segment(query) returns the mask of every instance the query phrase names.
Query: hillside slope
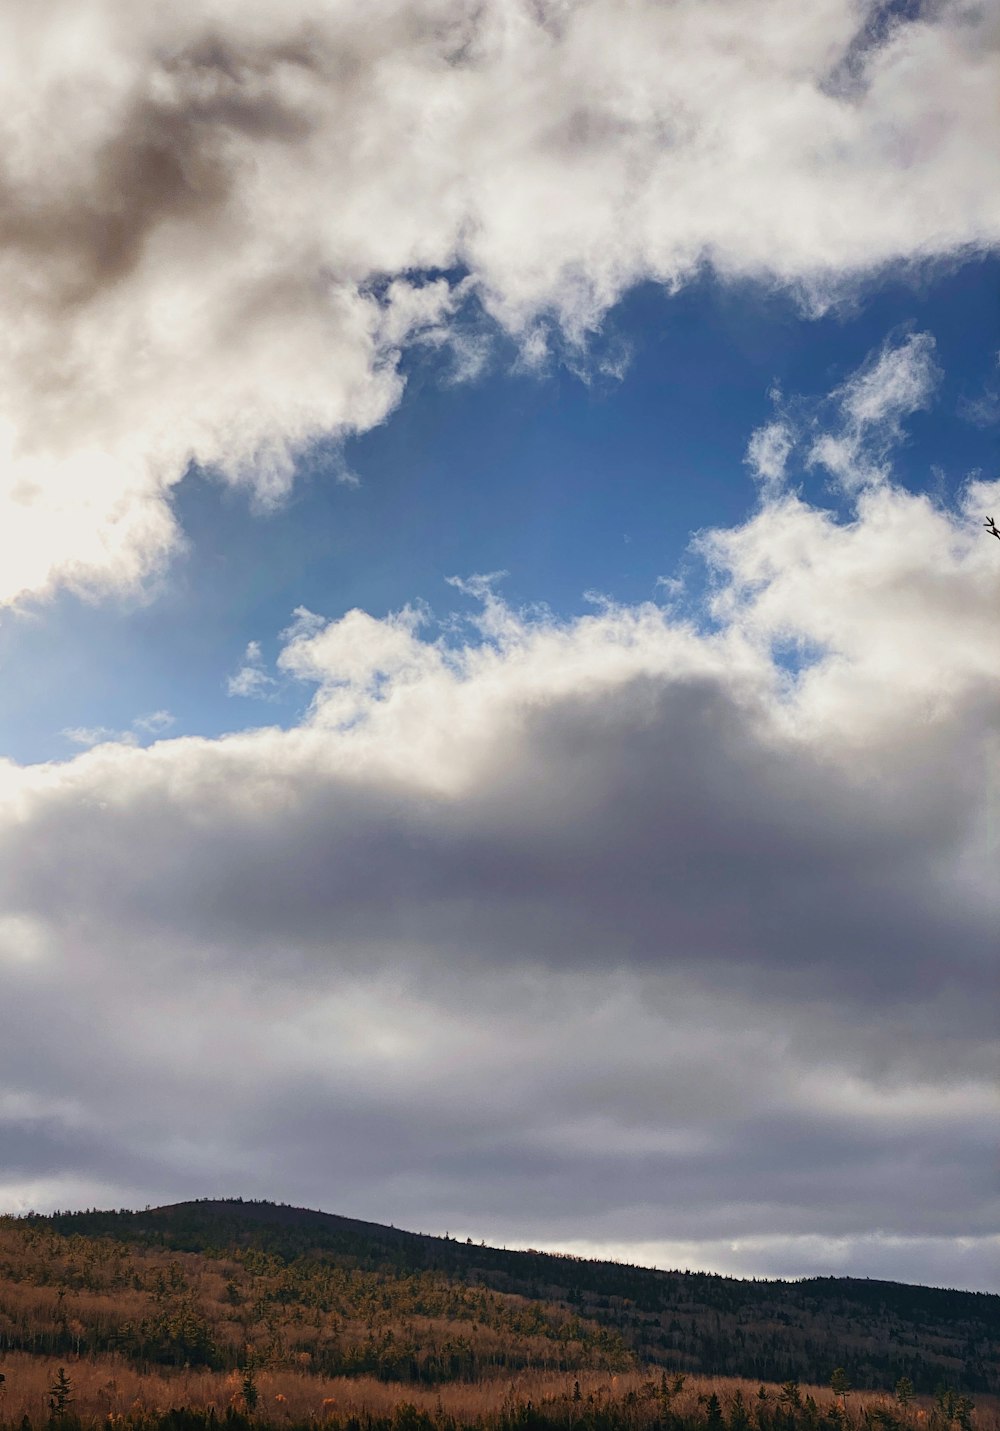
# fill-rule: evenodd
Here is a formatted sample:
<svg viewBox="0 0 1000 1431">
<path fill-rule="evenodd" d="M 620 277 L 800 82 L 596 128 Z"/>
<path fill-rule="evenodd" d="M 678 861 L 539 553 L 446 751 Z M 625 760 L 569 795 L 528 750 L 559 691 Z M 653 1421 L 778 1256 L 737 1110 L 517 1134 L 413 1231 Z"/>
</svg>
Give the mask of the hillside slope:
<svg viewBox="0 0 1000 1431">
<path fill-rule="evenodd" d="M 314 1211 L 264 1203 L 208 1200 L 136 1212 L 89 1212 L 0 1220 L 0 1346 L 40 1352 L 120 1350 L 139 1362 L 235 1366 L 246 1344 L 274 1366 L 295 1358 L 328 1375 L 354 1374 L 431 1384 L 522 1369 L 622 1369 L 634 1365 L 776 1381 L 826 1382 L 834 1366 L 844 1366 L 856 1387 L 889 1387 L 906 1375 L 920 1392 L 944 1383 L 966 1392 L 1000 1392 L 1000 1296 L 843 1278 L 811 1279 L 795 1283 L 751 1281 L 472 1245 Z"/>
</svg>

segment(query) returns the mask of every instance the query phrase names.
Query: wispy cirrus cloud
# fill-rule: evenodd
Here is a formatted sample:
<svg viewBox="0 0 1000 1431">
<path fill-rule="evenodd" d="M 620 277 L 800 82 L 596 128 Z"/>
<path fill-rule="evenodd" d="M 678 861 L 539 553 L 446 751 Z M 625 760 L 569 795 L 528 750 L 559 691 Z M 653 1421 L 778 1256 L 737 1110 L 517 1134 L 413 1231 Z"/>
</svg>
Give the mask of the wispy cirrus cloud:
<svg viewBox="0 0 1000 1431">
<path fill-rule="evenodd" d="M 747 449 L 746 462 L 754 476 L 767 494 L 772 494 L 780 488 L 784 481 L 787 463 L 795 444 L 795 434 L 787 421 L 774 420 L 755 430 L 751 435 Z"/>
<path fill-rule="evenodd" d="M 929 333 L 914 333 L 898 344 L 889 343 L 841 388 L 832 395 L 840 416 L 840 432 L 825 432 L 816 439 L 808 456 L 812 463 L 825 467 L 841 486 L 852 487 L 879 482 L 888 476 L 888 453 L 901 440 L 903 420 L 929 404 L 941 373 L 934 360 L 934 339 Z"/>
<path fill-rule="evenodd" d="M 62 735 L 73 744 L 88 748 L 109 742 L 128 745 L 138 745 L 145 739 L 158 737 L 165 734 L 176 722 L 176 717 L 168 711 L 162 709 L 136 717 L 126 730 L 118 730 L 103 726 L 80 726 L 64 728 Z"/>
<path fill-rule="evenodd" d="M 779 391 L 772 392 L 777 415 L 750 434 L 745 460 L 766 501 L 777 497 L 787 485 L 788 467 L 794 455 L 803 468 L 824 468 L 839 489 L 851 494 L 891 478 L 891 452 L 904 439 L 904 420 L 932 404 L 942 374 L 935 358 L 935 340 L 929 332 L 912 332 L 889 337 L 844 384 L 818 399 L 787 402 Z"/>
<path fill-rule="evenodd" d="M 254 640 L 248 643 L 244 651 L 241 664 L 226 680 L 226 689 L 229 696 L 259 699 L 271 698 L 278 683 L 268 671 L 264 660 L 260 643 Z"/>
</svg>

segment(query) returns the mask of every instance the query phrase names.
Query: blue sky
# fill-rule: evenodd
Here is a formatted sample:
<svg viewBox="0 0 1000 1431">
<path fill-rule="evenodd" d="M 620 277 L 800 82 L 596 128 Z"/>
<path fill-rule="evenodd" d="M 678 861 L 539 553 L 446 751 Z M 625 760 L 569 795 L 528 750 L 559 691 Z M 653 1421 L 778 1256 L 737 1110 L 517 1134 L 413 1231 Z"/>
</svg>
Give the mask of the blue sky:
<svg viewBox="0 0 1000 1431">
<path fill-rule="evenodd" d="M 436 1232 L 748 1275 L 853 1274 L 998 1290 L 1000 1215 L 996 1185 L 996 877 L 1000 818 L 1000 547 L 981 526 L 1000 511 L 1000 154 L 995 143 L 997 33 L 988 9 L 959 3 L 600 0 L 297 0 L 285 5 L 62 0 L 45 15 L 0 13 L 0 54 L 16 56 L 0 149 L 9 215 L 0 252 L 0 966 L 5 980 L 0 1045 L 0 1209 L 140 1205 L 206 1195 L 268 1197 Z"/>
<path fill-rule="evenodd" d="M 447 576 L 504 571 L 503 591 L 514 604 L 545 603 L 565 617 L 588 609 L 588 592 L 627 602 L 663 599 L 658 579 L 684 573 L 697 590 L 702 568 L 686 551 L 695 530 L 742 521 L 754 504 L 756 492 L 744 461 L 749 434 L 773 416 L 775 387 L 791 402 L 819 401 L 889 336 L 917 329 L 932 333 L 944 378 L 928 411 L 913 414 L 894 464 L 900 480 L 947 503 L 970 476 L 996 466 L 996 428 L 973 419 L 968 408 L 996 378 L 1000 267 L 994 259 L 976 259 L 871 279 L 849 303 L 813 318 L 789 295 L 705 276 L 674 296 L 643 284 L 609 312 L 575 372 L 555 354 L 540 370 L 526 371 L 515 346 L 494 330 L 484 373 L 456 383 L 449 358 L 418 350 L 403 361 L 408 385 L 399 406 L 378 428 L 346 443 L 322 442 L 299 460 L 295 492 L 275 511 L 263 512 L 203 471 L 191 470 L 171 499 L 186 541 L 164 580 L 138 594 L 92 603 L 65 594 L 7 616 L 0 631 L 0 653 L 10 676 L 0 696 L 4 752 L 18 760 L 62 759 L 74 748 L 64 729 L 128 731 L 136 717 L 167 709 L 175 718 L 171 734 L 214 735 L 250 724 L 295 721 L 312 692 L 291 681 L 269 689 L 253 704 L 227 695 L 227 680 L 252 640 L 271 661 L 297 606 L 334 618 L 356 606 L 379 616 L 420 601 L 441 617 L 468 607 L 446 584 Z M 839 499 L 819 471 L 802 469 L 797 477 L 815 502 L 836 507 Z M 622 375 L 594 372 L 608 353 L 629 355 Z M 346 466 L 358 485 L 338 480 Z"/>
</svg>

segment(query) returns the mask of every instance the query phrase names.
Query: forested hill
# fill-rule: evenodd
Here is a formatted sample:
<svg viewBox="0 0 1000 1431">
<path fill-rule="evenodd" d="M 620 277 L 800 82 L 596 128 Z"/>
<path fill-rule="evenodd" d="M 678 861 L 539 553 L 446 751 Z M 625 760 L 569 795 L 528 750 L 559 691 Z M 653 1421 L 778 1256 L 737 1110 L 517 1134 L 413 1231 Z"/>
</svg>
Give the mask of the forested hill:
<svg viewBox="0 0 1000 1431">
<path fill-rule="evenodd" d="M 918 1391 L 931 1391 L 943 1383 L 967 1392 L 1000 1392 L 1000 1296 L 846 1278 L 769 1282 L 670 1271 L 535 1252 L 517 1252 L 419 1234 L 320 1212 L 258 1202 L 206 1200 L 135 1212 L 83 1212 L 0 1220 L 8 1235 L 32 1239 L 35 1272 L 0 1267 L 4 1276 L 46 1277 L 38 1258 L 45 1250 L 70 1288 L 96 1265 L 96 1245 L 117 1247 L 121 1276 L 128 1256 L 141 1261 L 131 1285 L 145 1286 L 154 1263 L 172 1267 L 173 1299 L 202 1321 L 202 1340 L 220 1365 L 227 1361 L 216 1310 L 199 1306 L 186 1266 L 226 1265 L 227 1298 L 241 1337 L 302 1348 L 306 1325 L 315 1331 L 307 1351 L 316 1366 L 401 1378 L 450 1374 L 441 1358 L 421 1360 L 420 1340 L 449 1328 L 450 1367 L 456 1375 L 477 1375 L 489 1370 L 476 1356 L 504 1366 L 643 1366 L 768 1380 L 826 1383 L 834 1367 L 843 1366 L 856 1387 L 890 1387 L 907 1376 Z M 172 1297 L 168 1278 L 159 1303 Z"/>
</svg>

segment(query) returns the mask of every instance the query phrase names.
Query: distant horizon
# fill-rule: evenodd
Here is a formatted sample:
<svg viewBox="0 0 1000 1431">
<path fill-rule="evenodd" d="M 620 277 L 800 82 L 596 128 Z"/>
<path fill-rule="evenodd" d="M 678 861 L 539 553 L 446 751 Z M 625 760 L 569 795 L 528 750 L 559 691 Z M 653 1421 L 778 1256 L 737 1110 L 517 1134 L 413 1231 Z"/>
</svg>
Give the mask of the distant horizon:
<svg viewBox="0 0 1000 1431">
<path fill-rule="evenodd" d="M 469 1234 L 453 1235 L 449 1231 L 438 1233 L 414 1229 L 317 1207 L 308 1207 L 264 1197 L 249 1198 L 238 1195 L 188 1197 L 172 1203 L 150 1203 L 137 1208 L 119 1207 L 55 1208 L 43 1213 L 35 1208 L 13 1213 L 0 1211 L 0 1216 L 19 1218 L 50 1218 L 78 1213 L 130 1213 L 157 1212 L 190 1205 L 205 1204 L 241 1206 L 246 1205 L 279 1208 L 347 1221 L 413 1236 L 502 1251 L 532 1253 L 571 1260 L 627 1266 L 640 1270 L 668 1274 L 710 1276 L 726 1280 L 792 1284 L 818 1280 L 884 1282 L 891 1285 L 921 1287 L 929 1290 L 952 1291 L 981 1296 L 1000 1296 L 1000 1290 L 914 1282 L 859 1273 L 813 1272 L 801 1274 L 761 1275 L 748 1272 L 727 1272 L 705 1267 L 678 1265 L 659 1265 L 610 1254 L 582 1254 L 566 1248 L 532 1246 L 499 1242 L 473 1237 Z"/>
</svg>

